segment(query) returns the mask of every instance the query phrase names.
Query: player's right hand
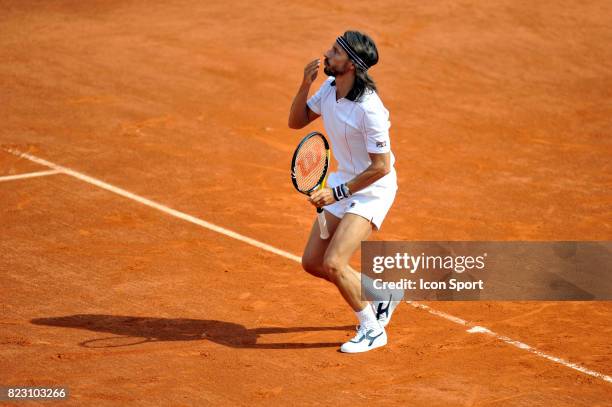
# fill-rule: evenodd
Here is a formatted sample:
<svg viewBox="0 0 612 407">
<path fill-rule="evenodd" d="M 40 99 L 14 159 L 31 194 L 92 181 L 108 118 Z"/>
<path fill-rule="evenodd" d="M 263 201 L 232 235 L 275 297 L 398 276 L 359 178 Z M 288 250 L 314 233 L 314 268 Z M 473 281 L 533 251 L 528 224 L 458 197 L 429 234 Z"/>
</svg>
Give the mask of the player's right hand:
<svg viewBox="0 0 612 407">
<path fill-rule="evenodd" d="M 306 65 L 304 69 L 304 74 L 303 83 L 306 85 L 311 85 L 314 81 L 316 79 L 321 62 L 320 58 L 317 58 Z"/>
</svg>

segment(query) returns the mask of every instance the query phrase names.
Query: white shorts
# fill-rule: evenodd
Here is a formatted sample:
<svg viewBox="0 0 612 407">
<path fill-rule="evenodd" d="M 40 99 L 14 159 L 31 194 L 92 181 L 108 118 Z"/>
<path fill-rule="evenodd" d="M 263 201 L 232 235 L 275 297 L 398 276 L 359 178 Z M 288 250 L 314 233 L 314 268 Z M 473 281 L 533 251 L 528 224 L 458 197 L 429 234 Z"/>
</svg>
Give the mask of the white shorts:
<svg viewBox="0 0 612 407">
<path fill-rule="evenodd" d="M 347 198 L 324 207 L 324 209 L 336 217 L 342 219 L 345 213 L 350 213 L 358 215 L 368 220 L 379 230 L 383 221 L 392 205 L 396 194 L 397 188 L 373 185 L 359 191 Z M 338 184 L 329 182 L 330 188 Z M 332 179 L 334 174 L 330 174 L 330 179 Z"/>
</svg>

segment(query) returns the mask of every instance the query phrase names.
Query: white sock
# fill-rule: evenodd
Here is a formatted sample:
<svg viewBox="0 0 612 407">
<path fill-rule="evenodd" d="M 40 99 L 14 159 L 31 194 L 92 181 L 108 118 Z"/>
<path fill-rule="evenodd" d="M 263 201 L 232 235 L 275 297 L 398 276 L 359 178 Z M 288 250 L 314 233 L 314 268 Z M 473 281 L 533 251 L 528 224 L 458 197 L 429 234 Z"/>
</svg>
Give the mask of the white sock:
<svg viewBox="0 0 612 407">
<path fill-rule="evenodd" d="M 356 313 L 358 319 L 361 326 L 365 327 L 380 328 L 380 325 L 377 320 L 373 310 L 369 303 L 363 310 Z"/>
</svg>

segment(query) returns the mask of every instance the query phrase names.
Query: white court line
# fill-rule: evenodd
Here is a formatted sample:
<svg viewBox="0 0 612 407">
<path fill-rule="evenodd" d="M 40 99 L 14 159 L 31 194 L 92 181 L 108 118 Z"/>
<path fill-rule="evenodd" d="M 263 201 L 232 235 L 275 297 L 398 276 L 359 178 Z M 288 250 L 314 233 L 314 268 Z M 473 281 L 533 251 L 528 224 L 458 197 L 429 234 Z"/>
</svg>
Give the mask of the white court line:
<svg viewBox="0 0 612 407">
<path fill-rule="evenodd" d="M 23 153 L 14 149 L 5 150 L 18 156 L 48 167 L 60 172 L 119 195 L 183 220 L 203 227 L 251 245 L 297 262 L 302 262 L 300 257 L 235 232 L 171 208 L 135 194 L 79 172 L 70 169 L 53 163 L 27 153 Z"/>
<path fill-rule="evenodd" d="M 23 153 L 14 149 L 7 149 L 6 151 L 39 164 L 46 166 L 60 172 L 132 200 L 170 215 L 246 243 L 296 262 L 301 263 L 301 258 L 293 254 L 224 228 L 168 207 L 109 184 L 105 182 L 81 173 L 45 160 L 27 153 Z M 508 344 L 536 355 L 580 372 L 603 380 L 612 383 L 612 377 L 583 367 L 579 365 L 554 356 L 549 355 L 523 343 L 495 333 L 483 327 L 473 326 L 468 322 L 462 319 L 432 308 L 426 305 L 410 301 L 405 301 L 410 305 L 416 308 L 421 309 L 457 324 L 469 327 L 468 333 L 486 333 Z"/>
<path fill-rule="evenodd" d="M 612 377 L 592 370 L 566 360 L 548 354 L 532 347 L 524 343 L 496 333 L 484 327 L 472 324 L 462 319 L 438 310 L 436 310 L 426 305 L 411 301 L 405 301 L 410 305 L 418 309 L 424 310 L 432 314 L 448 320 L 460 325 L 468 327 L 467 333 L 481 333 L 489 335 L 508 344 L 536 355 L 556 363 L 560 364 L 588 375 L 594 376 L 607 382 L 612 383 Z"/>
<path fill-rule="evenodd" d="M 0 182 L 16 180 L 29 178 L 46 176 L 60 173 L 61 171 L 54 169 L 55 170 L 51 170 L 35 172 L 19 174 L 7 176 L 1 176 L 0 178 Z"/>
</svg>

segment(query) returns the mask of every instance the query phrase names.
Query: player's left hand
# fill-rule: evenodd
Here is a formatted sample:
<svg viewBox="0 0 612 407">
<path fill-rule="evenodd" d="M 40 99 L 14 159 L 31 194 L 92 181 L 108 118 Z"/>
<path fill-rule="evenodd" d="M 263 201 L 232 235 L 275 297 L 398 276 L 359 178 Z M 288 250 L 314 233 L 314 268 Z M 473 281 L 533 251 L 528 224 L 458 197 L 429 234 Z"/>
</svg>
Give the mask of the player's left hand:
<svg viewBox="0 0 612 407">
<path fill-rule="evenodd" d="M 326 187 L 315 191 L 310 195 L 308 199 L 311 204 L 318 208 L 337 202 L 334 198 L 332 190 Z"/>
</svg>

